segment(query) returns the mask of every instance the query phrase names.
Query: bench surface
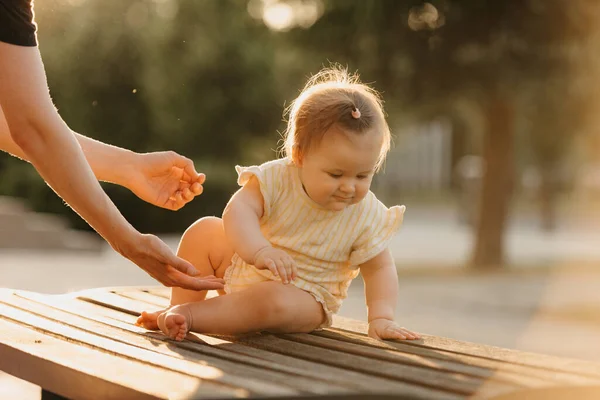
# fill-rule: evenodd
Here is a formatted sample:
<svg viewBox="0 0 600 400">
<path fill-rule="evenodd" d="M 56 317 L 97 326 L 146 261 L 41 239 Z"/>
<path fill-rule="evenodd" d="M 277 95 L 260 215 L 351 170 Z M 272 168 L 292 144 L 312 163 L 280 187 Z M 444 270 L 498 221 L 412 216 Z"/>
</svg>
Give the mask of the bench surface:
<svg viewBox="0 0 600 400">
<path fill-rule="evenodd" d="M 547 398 L 568 392 L 570 397 L 579 390 L 578 398 L 588 395 L 600 397 L 600 363 L 523 352 L 426 335 L 420 341 L 375 341 L 366 335 L 367 323 L 335 316 L 333 328 L 309 334 L 256 334 L 233 337 L 191 334 L 182 343 L 169 340 L 159 332 L 152 332 L 133 325 L 141 310 L 158 309 L 168 304 L 168 289 L 156 287 L 123 287 L 95 289 L 66 295 L 48 295 L 0 288 L 0 370 L 38 385 L 50 392 L 70 398 L 110 399 L 151 398 L 214 398 L 259 397 L 284 398 L 321 396 L 327 398 L 381 397 L 437 399 L 488 398 Z"/>
</svg>

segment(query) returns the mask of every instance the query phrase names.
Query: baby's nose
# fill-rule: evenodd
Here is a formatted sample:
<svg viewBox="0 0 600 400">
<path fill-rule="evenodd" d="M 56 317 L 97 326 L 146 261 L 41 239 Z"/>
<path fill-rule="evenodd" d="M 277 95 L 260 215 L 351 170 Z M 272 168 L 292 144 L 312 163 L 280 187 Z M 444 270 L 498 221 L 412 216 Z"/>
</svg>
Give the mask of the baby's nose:
<svg viewBox="0 0 600 400">
<path fill-rule="evenodd" d="M 346 183 L 345 183 L 340 186 L 340 191 L 344 192 L 345 193 L 353 193 L 354 191 L 354 185 Z"/>
</svg>

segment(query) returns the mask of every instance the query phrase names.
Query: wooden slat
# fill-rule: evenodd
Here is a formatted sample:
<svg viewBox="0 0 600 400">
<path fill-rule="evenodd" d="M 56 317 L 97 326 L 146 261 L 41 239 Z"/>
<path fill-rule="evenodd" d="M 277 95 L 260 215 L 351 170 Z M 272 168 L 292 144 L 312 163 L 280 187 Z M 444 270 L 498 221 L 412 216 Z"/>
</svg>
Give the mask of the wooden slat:
<svg viewBox="0 0 600 400">
<path fill-rule="evenodd" d="M 527 382 L 527 386 L 539 386 L 541 382 L 561 384 L 586 385 L 597 384 L 599 377 L 593 371 L 598 368 L 599 363 L 592 363 L 592 371 L 589 371 L 590 363 L 579 360 L 566 360 L 569 365 L 576 367 L 566 372 L 556 368 L 556 359 L 565 360 L 550 356 L 522 352 L 479 345 L 426 335 L 426 345 L 420 345 L 416 342 L 394 341 L 379 341 L 369 338 L 366 334 L 368 327 L 366 323 L 336 316 L 333 320 L 344 325 L 337 326 L 337 331 L 331 330 L 317 331 L 310 335 L 299 335 L 299 337 L 311 338 L 312 344 L 316 344 L 314 336 L 327 337 L 334 340 L 338 343 L 346 342 L 374 347 L 381 349 L 395 350 L 401 352 L 401 357 L 405 357 L 407 353 L 432 359 L 431 362 L 442 363 L 446 369 L 455 372 L 460 372 L 478 376 L 488 376 L 491 370 L 495 371 L 495 378 L 523 384 Z M 154 295 L 153 302 L 162 306 L 168 305 L 169 289 L 162 287 L 121 288 L 115 291 L 119 293 L 125 293 L 133 298 L 141 299 L 137 293 L 142 292 Z M 508 360 L 504 358 L 491 358 L 482 356 L 481 348 L 497 350 L 502 351 L 494 351 L 496 355 L 510 353 L 513 358 Z M 538 362 L 530 363 L 514 363 L 514 358 L 520 354 L 525 354 L 534 358 L 539 357 Z M 459 349 L 464 349 L 466 343 L 468 352 L 474 347 L 476 355 L 467 354 L 455 351 Z M 386 354 L 382 352 L 367 352 L 371 357 Z M 439 344 L 452 344 L 451 349 L 439 348 Z M 363 333 L 352 332 L 347 329 L 349 323 L 352 329 L 357 329 Z M 446 365 L 448 360 L 457 365 L 451 366 Z M 546 366 L 546 361 L 550 361 L 550 367 Z M 587 372 L 583 376 L 580 372 Z"/>
<path fill-rule="evenodd" d="M 540 381 L 548 383 L 582 385 L 596 384 L 600 382 L 598 378 L 583 376 L 572 373 L 568 373 L 509 363 L 501 361 L 455 353 L 409 345 L 399 341 L 379 341 L 363 335 L 345 331 L 322 330 L 324 331 L 313 332 L 307 339 L 304 334 L 294 335 L 286 335 L 285 337 L 291 340 L 298 340 L 302 342 L 309 340 L 316 345 L 324 346 L 331 345 L 315 341 L 317 337 L 333 339 L 336 346 L 343 346 L 347 343 L 361 345 L 346 351 L 355 351 L 375 358 L 402 357 L 408 355 L 421 356 L 438 364 L 441 368 L 453 370 L 458 367 L 458 372 L 484 377 L 489 375 L 490 371 L 494 371 L 494 376 L 501 380 L 507 379 L 530 386 L 539 386 L 535 383 Z M 535 380 L 530 382 L 531 377 Z"/>
<path fill-rule="evenodd" d="M 331 367 L 249 347 L 217 338 L 201 335 L 190 335 L 190 342 L 170 343 L 169 349 L 175 348 L 175 346 L 195 352 L 196 356 L 206 354 L 235 362 L 239 364 L 246 364 L 266 370 L 272 370 L 294 375 L 307 377 L 316 382 L 327 382 L 329 392 L 340 386 L 360 392 L 385 392 L 388 382 L 362 374 L 340 368 Z M 37 301 L 44 301 L 54 307 L 94 321 L 113 326 L 125 331 L 137 334 L 152 342 L 165 340 L 162 334 L 147 331 L 134 325 L 135 317 L 94 304 L 83 302 L 73 303 L 78 300 L 67 302 L 52 300 L 49 296 L 40 300 L 41 296 L 29 293 L 19 293 L 28 298 L 32 296 Z M 376 389 L 373 388 L 373 383 L 377 385 Z"/>
<path fill-rule="evenodd" d="M 574 373 L 579 375 L 588 376 L 596 378 L 600 377 L 600 363 L 552 356 L 543 354 L 531 353 L 461 341 L 428 335 L 422 334 L 423 339 L 422 343 L 414 342 L 404 342 L 408 345 L 431 349 L 444 350 L 449 352 L 473 356 L 506 362 L 516 364 L 536 367 L 542 369 Z M 366 336 L 368 331 L 368 323 L 334 315 L 333 330 L 339 330 L 363 334 Z"/>
<path fill-rule="evenodd" d="M 169 300 L 163 297 L 157 296 L 148 292 L 141 290 L 137 290 L 121 291 L 115 290 L 110 292 L 135 300 L 142 301 L 156 307 L 165 307 L 169 306 Z"/>
<path fill-rule="evenodd" d="M 488 379 L 484 379 L 457 373 L 435 371 L 429 368 L 371 359 L 371 358 L 323 348 L 318 348 L 300 343 L 288 341 L 280 338 L 275 335 L 264 335 L 260 337 L 251 336 L 238 338 L 238 343 L 243 343 L 247 345 L 280 353 L 320 363 L 348 369 L 374 376 L 426 387 L 439 390 L 443 390 L 462 395 L 469 396 L 484 389 L 489 396 L 513 392 L 521 387 L 520 386 Z"/>
<path fill-rule="evenodd" d="M 9 308 L 3 315 L 13 318 L 17 317 L 31 325 L 54 334 L 59 334 L 88 345 L 96 346 L 102 350 L 115 353 L 118 357 L 127 357 L 180 372 L 194 375 L 209 380 L 222 383 L 233 387 L 246 389 L 251 392 L 266 395 L 292 395 L 302 393 L 292 389 L 287 385 L 296 386 L 301 385 L 304 392 L 313 393 L 335 392 L 337 388 L 329 388 L 325 385 L 310 380 L 282 375 L 272 371 L 266 373 L 260 370 L 249 371 L 248 367 L 217 359 L 204 357 L 200 359 L 190 352 L 181 351 L 180 357 L 190 357 L 191 360 L 171 357 L 152 351 L 138 347 L 148 345 L 144 339 L 131 335 L 126 338 L 124 334 L 113 328 L 88 321 L 84 326 L 75 328 L 30 314 L 16 311 Z M 58 320 L 68 323 L 75 318 L 79 324 L 82 319 L 57 310 L 46 310 L 51 314 L 60 314 Z M 93 329 L 98 329 L 107 336 L 101 336 Z M 21 299 L 7 304 L 26 302 Z M 134 342 L 132 346 L 125 342 Z M 279 380 L 280 384 L 272 383 Z M 178 354 L 174 351 L 170 354 Z M 342 388 L 337 390 L 343 392 Z"/>
<path fill-rule="evenodd" d="M 368 375 L 425 387 L 433 389 L 440 388 L 450 392 L 462 395 L 470 395 L 485 385 L 486 391 L 496 394 L 514 391 L 521 386 L 461 374 L 438 371 L 425 367 L 388 362 L 326 349 L 315 349 L 314 347 L 291 342 L 280 339 L 272 335 L 255 336 L 241 337 L 236 341 L 251 346 L 327 365 L 348 369 Z M 108 305 L 116 306 L 117 309 L 130 309 L 129 312 L 133 314 L 138 313 L 148 306 L 142 302 L 118 296 L 113 293 L 104 293 L 95 291 L 79 297 Z"/>
<path fill-rule="evenodd" d="M 348 393 L 352 390 L 318 379 L 309 379 L 299 376 L 282 373 L 272 368 L 265 363 L 258 367 L 226 360 L 218 357 L 202 355 L 180 346 L 147 336 L 143 336 L 130 331 L 125 331 L 114 326 L 101 323 L 46 305 L 35 302 L 21 297 L 13 296 L 7 299 L 0 296 L 0 300 L 6 304 L 51 320 L 69 325 L 92 335 L 96 335 L 166 356 L 171 357 L 150 357 L 146 354 L 118 353 L 128 356 L 143 357 L 144 361 L 150 361 L 179 372 L 192 374 L 209 379 L 204 375 L 208 373 L 214 375 L 213 370 L 205 371 L 206 367 L 215 367 L 225 376 L 214 379 L 230 384 L 247 389 L 252 392 L 272 395 L 277 394 L 297 394 L 288 387 L 295 388 L 301 392 L 317 394 L 332 393 Z M 114 345 L 107 350 L 112 350 L 118 348 Z M 217 355 L 224 353 L 216 351 Z"/>
<path fill-rule="evenodd" d="M 519 386 L 536 387 L 545 387 L 561 384 L 588 385 L 600 382 L 598 379 L 550 370 L 514 364 L 478 357 L 467 356 L 462 354 L 414 346 L 398 341 L 378 341 L 365 336 L 348 332 L 334 332 L 325 330 L 308 335 L 304 334 L 296 335 L 279 335 L 291 340 L 296 340 L 304 343 L 393 362 L 410 363 L 414 365 L 426 365 L 431 368 L 454 373 L 462 373 L 473 376 L 505 382 Z M 152 292 L 148 292 L 142 289 L 123 289 L 115 292 L 133 299 L 147 299 L 161 306 L 168 306 L 168 300 Z M 320 341 L 317 335 L 337 339 Z M 345 342 L 362 345 L 364 346 L 345 345 Z M 153 293 L 155 297 L 147 297 L 149 293 Z M 389 352 L 390 348 L 397 351 Z M 347 335 L 354 335 L 351 339 Z M 380 349 L 387 348 L 387 352 Z"/>
<path fill-rule="evenodd" d="M 65 397 L 81 399 L 164 399 L 176 397 L 183 398 L 197 394 L 209 394 L 213 397 L 231 397 L 245 395 L 241 392 L 203 382 L 199 379 L 130 360 L 116 358 L 107 353 L 83 346 L 75 346 L 70 342 L 39 332 L 14 321 L 9 321 L 0 314 L 0 368 L 10 374 L 36 384 Z"/>
<path fill-rule="evenodd" d="M 480 350 L 490 347 L 473 344 L 475 350 L 473 355 L 466 353 L 457 352 L 456 349 L 464 349 L 469 343 L 428 336 L 424 346 L 414 342 L 400 341 L 377 342 L 392 347 L 400 348 L 402 355 L 407 353 L 421 355 L 425 352 L 429 352 L 429 357 L 434 359 L 457 358 L 468 359 L 468 363 L 484 369 L 484 374 L 489 374 L 490 369 L 496 370 L 495 378 L 504 381 L 510 375 L 518 380 L 508 378 L 510 382 L 523 384 L 526 379 L 530 381 L 528 386 L 542 386 L 538 379 L 545 381 L 548 385 L 556 383 L 565 383 L 581 385 L 596 383 L 598 378 L 593 371 L 589 370 L 590 365 L 594 368 L 598 367 L 598 363 L 590 363 L 585 361 L 564 359 L 550 356 L 527 353 L 522 353 L 530 356 L 528 362 L 514 363 L 514 358 L 518 360 L 518 356 L 521 352 L 505 349 L 499 349 L 501 354 L 509 354 L 512 358 L 508 360 L 501 358 L 491 358 L 482 356 Z M 369 339 L 365 333 L 369 326 L 365 323 L 336 316 L 333 320 L 339 322 L 337 327 L 328 333 L 333 334 L 345 334 L 350 333 L 361 339 L 364 345 Z M 158 294 L 162 292 L 167 293 L 163 288 L 151 289 L 151 293 L 160 298 Z M 544 364 L 545 360 L 551 362 L 556 360 L 565 362 L 561 363 L 562 368 L 558 369 L 556 363 Z M 139 288 L 126 288 L 123 290 L 127 293 L 143 290 Z M 348 329 L 348 324 L 363 334 L 354 332 Z M 448 343 L 457 345 L 448 348 Z"/>
<path fill-rule="evenodd" d="M 125 288 L 96 289 L 75 294 L 70 299 L 20 292 L 21 299 L 9 301 L 18 313 L 24 313 L 35 320 L 31 324 L 56 324 L 87 336 L 112 341 L 117 345 L 135 348 L 134 352 L 122 355 L 153 365 L 149 359 L 138 358 L 144 351 L 169 361 L 166 371 L 194 378 L 184 366 L 187 361 L 196 364 L 203 360 L 232 377 L 271 384 L 274 391 L 256 391 L 252 383 L 243 386 L 223 380 L 221 388 L 244 388 L 248 393 L 278 395 L 278 379 L 289 380 L 283 388 L 292 390 L 281 394 L 299 396 L 302 392 L 317 394 L 329 393 L 328 386 L 344 391 L 362 393 L 374 387 L 373 393 L 392 393 L 421 398 L 462 398 L 466 396 L 485 397 L 520 394 L 523 388 L 544 388 L 553 385 L 598 385 L 600 381 L 600 364 L 498 348 L 425 335 L 423 342 L 376 341 L 366 336 L 368 324 L 335 316 L 333 329 L 311 334 L 249 335 L 235 338 L 190 334 L 185 342 L 175 343 L 165 338 L 161 333 L 148 332 L 131 324 L 142 310 L 156 310 L 168 305 L 168 288 L 129 287 Z M 59 337 L 55 325 L 46 333 Z M 97 350 L 98 343 L 80 342 Z M 203 387 L 212 382 L 204 378 Z"/>
<path fill-rule="evenodd" d="M 381 362 L 374 363 L 364 357 L 357 357 L 320 349 L 313 359 L 311 355 L 315 349 L 310 346 L 303 345 L 279 339 L 272 335 L 252 335 L 236 338 L 237 343 L 241 343 L 266 350 L 294 357 L 361 373 L 378 378 L 387 384 L 372 386 L 378 389 L 400 393 L 404 392 L 412 395 L 426 398 L 455 395 L 462 396 L 467 395 L 484 385 L 493 393 L 503 393 L 517 389 L 513 386 L 487 381 L 457 374 L 444 374 L 424 368 Z M 148 307 L 146 303 L 117 295 L 117 294 L 95 290 L 78 294 L 79 299 L 103 305 L 135 316 Z M 447 385 L 436 385 L 431 379 L 446 380 Z M 283 343 L 290 348 L 282 348 Z M 446 394 L 438 390 L 446 390 Z M 274 344 L 273 340 L 280 340 Z M 290 352 L 291 347 L 296 350 Z"/>
</svg>

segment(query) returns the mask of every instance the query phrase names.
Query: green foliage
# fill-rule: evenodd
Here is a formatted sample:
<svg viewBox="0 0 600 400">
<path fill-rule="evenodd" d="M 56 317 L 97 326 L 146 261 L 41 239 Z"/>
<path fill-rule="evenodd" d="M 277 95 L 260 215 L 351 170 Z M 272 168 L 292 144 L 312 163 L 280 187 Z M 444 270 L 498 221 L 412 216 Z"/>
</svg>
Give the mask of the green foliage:
<svg viewBox="0 0 600 400">
<path fill-rule="evenodd" d="M 199 216 L 219 214 L 230 194 L 236 189 L 234 165 L 261 162 L 273 157 L 283 125 L 281 117 L 284 106 L 294 99 L 308 76 L 330 62 L 338 62 L 360 72 L 362 79 L 382 91 L 393 130 L 408 120 L 446 115 L 467 133 L 481 130 L 482 105 L 499 90 L 506 101 L 513 104 L 521 157 L 537 160 L 544 165 L 556 164 L 571 141 L 571 132 L 585 130 L 595 94 L 589 79 L 595 79 L 598 6 L 586 0 L 560 1 L 430 0 L 430 6 L 419 0 L 311 0 L 286 2 L 295 5 L 313 1 L 321 6 L 320 17 L 308 29 L 297 27 L 281 32 L 273 31 L 248 13 L 248 1 L 238 0 L 70 0 L 48 0 L 36 3 L 40 45 L 53 98 L 63 118 L 73 130 L 108 143 L 138 151 L 174 150 L 196 160 L 198 170 L 208 173 L 205 193 L 176 214 L 147 205 L 125 190 L 106 184 L 106 190 L 133 225 L 145 231 L 181 230 Z M 64 213 L 80 228 L 86 225 L 67 209 L 27 164 L 0 154 L 0 193 L 26 197 L 35 209 Z"/>
</svg>

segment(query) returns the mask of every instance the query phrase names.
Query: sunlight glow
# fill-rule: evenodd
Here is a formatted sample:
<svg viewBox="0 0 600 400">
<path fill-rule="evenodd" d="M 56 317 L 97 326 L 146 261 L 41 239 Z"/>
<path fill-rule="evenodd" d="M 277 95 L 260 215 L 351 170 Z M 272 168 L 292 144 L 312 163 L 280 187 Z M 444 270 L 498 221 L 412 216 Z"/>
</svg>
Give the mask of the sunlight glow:
<svg viewBox="0 0 600 400">
<path fill-rule="evenodd" d="M 266 25 L 270 28 L 274 30 L 284 31 L 288 30 L 292 27 L 294 20 L 294 13 L 293 9 L 290 5 L 282 3 L 276 3 L 276 4 L 266 7 L 263 14 L 263 19 Z"/>
<path fill-rule="evenodd" d="M 436 7 L 430 3 L 425 2 L 424 5 L 412 7 L 409 12 L 408 23 L 409 28 L 415 31 L 424 30 L 422 29 L 434 30 L 444 25 L 445 21 L 444 15 L 440 13 Z"/>
<path fill-rule="evenodd" d="M 176 15 L 179 9 L 178 2 L 171 0 L 154 0 L 155 5 L 155 9 L 158 16 L 166 20 L 173 19 Z"/>
<path fill-rule="evenodd" d="M 250 0 L 248 4 L 248 12 L 252 18 L 263 21 L 266 26 L 271 29 L 277 31 L 287 31 L 295 27 L 300 27 L 306 29 L 313 25 L 319 19 L 323 13 L 323 5 L 321 0 Z"/>
</svg>

